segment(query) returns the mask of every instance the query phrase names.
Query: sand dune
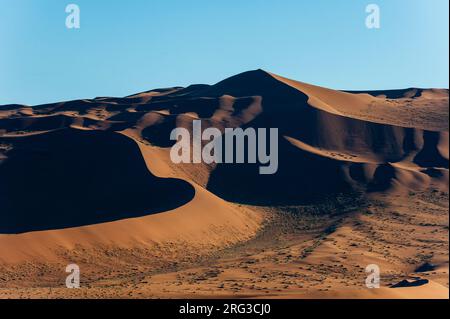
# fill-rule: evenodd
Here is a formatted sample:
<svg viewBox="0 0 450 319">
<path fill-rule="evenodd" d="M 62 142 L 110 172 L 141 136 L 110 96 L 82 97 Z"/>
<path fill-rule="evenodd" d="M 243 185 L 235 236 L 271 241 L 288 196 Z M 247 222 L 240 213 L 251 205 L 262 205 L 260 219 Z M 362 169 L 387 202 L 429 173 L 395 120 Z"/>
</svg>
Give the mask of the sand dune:
<svg viewBox="0 0 450 319">
<path fill-rule="evenodd" d="M 148 171 L 144 160 L 135 142 L 119 134 L 112 132 L 65 129 L 27 137 L 8 139 L 13 145 L 13 151 L 8 152 L 8 160 L 0 168 L 0 178 L 2 182 L 0 190 L 0 233 L 20 233 L 32 231 L 67 228 L 141 216 L 171 210 L 187 203 L 195 196 L 194 188 L 188 183 L 182 180 L 157 178 Z"/>
<path fill-rule="evenodd" d="M 427 209 L 439 210 L 439 226 L 444 222 L 441 194 L 448 194 L 449 176 L 448 89 L 413 89 L 354 92 L 328 89 L 292 80 L 261 70 L 256 70 L 237 75 L 213 85 L 198 85 L 152 90 L 121 98 L 103 97 L 33 106 L 17 105 L 0 106 L 0 264 L 6 275 L 30 271 L 24 264 L 31 263 L 35 269 L 54 269 L 50 264 L 61 265 L 70 261 L 75 254 L 87 256 L 85 262 L 94 283 L 98 269 L 108 269 L 111 263 L 128 275 L 136 262 L 152 269 L 158 264 L 163 268 L 187 259 L 191 263 L 249 240 L 268 227 L 274 210 L 300 210 L 327 202 L 331 198 L 361 194 L 368 199 L 405 198 L 414 193 L 426 194 L 431 190 L 438 199 L 427 198 Z M 169 159 L 171 129 L 182 126 L 192 132 L 192 120 L 201 120 L 203 129 L 214 127 L 224 132 L 224 128 L 279 128 L 279 171 L 273 175 L 260 175 L 256 164 L 173 164 Z M 349 290 L 345 296 L 392 297 L 432 296 L 432 292 L 416 295 L 417 289 L 399 288 L 398 292 L 388 289 L 374 293 Z M 322 297 L 342 297 L 335 293 L 305 293 L 295 290 L 273 296 Z M 316 218 L 324 218 L 323 230 L 328 237 L 328 222 L 341 213 L 335 212 L 328 217 L 326 210 Z M 309 236 L 307 230 L 304 240 L 313 242 L 320 256 L 323 243 Z M 38 283 L 38 276 L 31 281 L 19 280 L 18 286 L 29 287 Z M 439 297 L 449 284 L 438 279 Z M 151 287 L 143 287 L 145 294 L 151 297 L 156 291 Z M 337 205 L 333 210 L 347 210 L 349 203 Z M 405 272 L 409 269 L 403 262 L 396 270 Z M 48 283 L 61 277 L 50 272 Z M 408 250 L 403 256 L 412 256 L 418 252 Z M 439 230 L 437 240 L 443 240 L 444 233 Z M 173 291 L 173 296 L 179 296 L 178 288 Z M 365 206 L 356 207 L 360 214 Z M 9 282 L 3 287 L 15 287 Z M 327 252 L 324 261 L 333 253 Z"/>
</svg>

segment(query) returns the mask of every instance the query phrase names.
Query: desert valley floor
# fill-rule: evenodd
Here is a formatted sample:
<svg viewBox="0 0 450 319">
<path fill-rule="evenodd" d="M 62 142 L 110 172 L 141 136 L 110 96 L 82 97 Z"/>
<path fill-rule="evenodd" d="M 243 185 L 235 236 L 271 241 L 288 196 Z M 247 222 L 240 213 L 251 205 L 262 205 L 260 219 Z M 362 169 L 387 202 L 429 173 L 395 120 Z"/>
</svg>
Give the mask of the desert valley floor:
<svg viewBox="0 0 450 319">
<path fill-rule="evenodd" d="M 0 298 L 409 298 L 449 298 L 449 179 L 448 89 L 418 89 L 354 92 L 332 90 L 292 80 L 261 70 L 255 70 L 234 76 L 214 85 L 196 85 L 153 90 L 122 98 L 104 97 L 34 106 L 20 105 L 0 105 Z M 192 120 L 201 120 L 203 127 L 279 128 L 279 171 L 273 175 L 260 175 L 255 164 L 174 164 L 170 159 L 170 133 L 175 126 L 192 130 Z M 65 288 L 66 265 L 76 263 L 81 269 L 81 289 Z M 381 271 L 381 289 L 366 289 L 366 265 L 377 264 Z"/>
</svg>

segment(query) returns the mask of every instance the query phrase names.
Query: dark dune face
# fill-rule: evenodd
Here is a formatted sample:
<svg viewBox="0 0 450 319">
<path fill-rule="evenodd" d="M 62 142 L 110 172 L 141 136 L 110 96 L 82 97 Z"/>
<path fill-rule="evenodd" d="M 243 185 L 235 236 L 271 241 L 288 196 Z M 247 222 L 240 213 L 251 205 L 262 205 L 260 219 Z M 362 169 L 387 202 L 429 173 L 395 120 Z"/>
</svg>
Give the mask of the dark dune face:
<svg viewBox="0 0 450 319">
<path fill-rule="evenodd" d="M 328 297 L 411 298 L 437 296 L 448 299 L 448 214 L 449 158 L 448 90 L 414 88 L 402 90 L 346 92 L 316 86 L 258 70 L 235 75 L 216 84 L 152 90 L 125 97 L 102 97 L 34 106 L 20 105 L 0 106 L 0 297 L 65 298 L 174 298 L 185 297 L 317 298 Z M 222 161 L 191 163 L 195 148 L 191 139 L 210 127 L 221 131 Z M 369 293 L 364 284 L 364 266 L 376 263 L 389 273 L 383 286 L 417 287 L 410 292 L 381 289 L 375 294 Z M 169 137 L 174 128 L 183 128 L 190 133 L 190 163 L 176 163 L 171 160 L 171 148 L 176 142 Z M 69 262 L 78 264 L 88 285 L 82 289 L 47 289 L 61 286 L 66 276 L 63 266 Z M 255 129 L 256 144 L 249 146 L 253 133 L 228 148 L 228 129 Z M 244 150 L 244 163 L 230 163 L 231 149 L 238 162 L 237 149 Z M 272 128 L 277 129 L 278 145 L 272 138 L 260 139 L 273 136 Z M 264 166 L 270 166 L 272 175 L 262 175 Z M 406 282 L 404 278 L 423 277 L 428 279 Z M 255 150 L 258 163 L 244 164 L 251 161 Z M 201 152 L 211 140 L 206 135 Z M 324 281 L 324 269 L 331 273 Z"/>
<path fill-rule="evenodd" d="M 225 199 L 230 201 L 254 205 L 289 205 L 310 204 L 322 200 L 324 196 L 329 196 L 350 190 L 350 186 L 340 165 L 336 161 L 303 151 L 294 147 L 282 137 L 279 141 L 279 164 L 277 174 L 269 175 L 260 175 L 259 170 L 260 164 L 219 164 L 210 176 L 207 189 Z M 236 182 L 236 176 L 239 176 L 239 182 Z M 314 168 L 320 166 L 320 171 Z"/>
<path fill-rule="evenodd" d="M 448 123 L 441 114 L 448 114 L 448 90 L 420 89 L 356 92 L 335 91 L 289 80 L 260 70 L 238 74 L 213 85 L 196 85 L 144 92 L 123 98 L 99 98 L 27 107 L 14 105 L 0 107 L 0 161 L 2 161 L 1 134 L 5 134 L 5 141 L 15 141 L 6 161 L 0 167 L 0 232 L 19 232 L 45 228 L 49 221 L 31 212 L 41 212 L 51 220 L 52 228 L 75 226 L 149 214 L 178 207 L 193 197 L 193 188 L 183 181 L 158 179 L 150 174 L 134 141 L 113 131 L 126 131 L 141 142 L 168 150 L 175 142 L 169 139 L 173 128 L 183 127 L 192 133 L 192 120 L 201 120 L 202 130 L 212 126 L 224 132 L 224 128 L 277 128 L 279 132 L 279 169 L 275 175 L 259 175 L 259 164 L 219 164 L 213 167 L 201 164 L 181 170 L 194 182 L 228 201 L 261 205 L 302 204 L 324 195 L 329 196 L 349 190 L 386 191 L 398 186 L 406 188 L 426 187 L 432 177 L 448 190 Z M 16 137 L 29 133 L 41 134 L 34 137 Z M 26 220 L 34 220 L 31 227 L 24 227 Z M 71 126 L 79 127 L 84 130 L 64 129 Z M 56 129 L 63 129 L 55 133 L 44 133 Z"/>
<path fill-rule="evenodd" d="M 423 135 L 424 141 L 424 147 L 417 155 L 414 159 L 415 163 L 422 167 L 431 168 L 442 168 L 449 169 L 449 161 L 441 155 L 438 149 L 438 145 L 440 141 L 440 136 L 439 132 L 425 132 L 424 137 Z"/>
<path fill-rule="evenodd" d="M 21 138 L 16 142 L 12 151 L 8 152 L 8 158 L 0 166 L 0 233 L 8 234 L 73 227 L 100 223 L 158 213 L 176 208 L 189 202 L 194 196 L 194 188 L 183 180 L 158 178 L 150 173 L 137 145 L 130 139 L 117 133 L 111 132 L 65 129 L 54 132 Z"/>
</svg>

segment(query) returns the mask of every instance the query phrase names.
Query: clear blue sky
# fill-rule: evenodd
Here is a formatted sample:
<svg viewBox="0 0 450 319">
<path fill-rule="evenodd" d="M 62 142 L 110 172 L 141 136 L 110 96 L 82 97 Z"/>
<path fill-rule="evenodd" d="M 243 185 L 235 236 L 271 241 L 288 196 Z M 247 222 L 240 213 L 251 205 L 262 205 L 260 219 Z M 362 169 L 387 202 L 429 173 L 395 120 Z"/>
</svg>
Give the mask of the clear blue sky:
<svg viewBox="0 0 450 319">
<path fill-rule="evenodd" d="M 247 70 L 260 68 L 302 81 L 338 89 L 375 89 L 417 87 L 449 87 L 448 0 L 217 0 L 11 0 L 0 0 L 0 104 L 14 103 L 35 104 L 64 100 L 102 96 L 122 96 L 158 87 L 181 86 L 196 83 L 212 84 L 227 77 Z M 381 9 L 381 30 L 370 30 L 365 27 L 365 6 L 370 3 L 377 3 Z M 65 27 L 65 6 L 70 3 L 78 4 L 81 10 L 81 30 L 70 30 Z"/>
</svg>

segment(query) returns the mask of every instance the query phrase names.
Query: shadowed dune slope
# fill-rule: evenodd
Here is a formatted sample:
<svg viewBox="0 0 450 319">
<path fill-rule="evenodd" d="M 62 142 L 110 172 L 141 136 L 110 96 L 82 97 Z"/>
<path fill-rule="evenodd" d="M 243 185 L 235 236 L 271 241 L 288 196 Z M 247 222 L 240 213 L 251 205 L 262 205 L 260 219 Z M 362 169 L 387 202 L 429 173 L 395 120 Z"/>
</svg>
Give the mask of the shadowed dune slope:
<svg viewBox="0 0 450 319">
<path fill-rule="evenodd" d="M 118 131 L 150 147 L 163 148 L 167 153 L 174 142 L 170 140 L 170 131 L 179 126 L 192 131 L 192 120 L 201 120 L 203 129 L 214 126 L 224 132 L 224 128 L 279 128 L 279 170 L 275 175 L 265 176 L 259 174 L 258 165 L 197 164 L 171 165 L 173 170 L 216 194 L 230 201 L 269 205 L 303 202 L 324 194 L 328 195 L 357 187 L 370 191 L 401 190 L 426 188 L 433 182 L 448 190 L 448 89 L 418 89 L 354 92 L 332 90 L 292 80 L 261 70 L 240 73 L 213 85 L 192 85 L 186 88 L 177 87 L 148 91 L 121 98 L 106 97 L 29 107 L 25 106 L 0 106 L 0 133 L 7 137 L 68 127 L 101 131 Z"/>
<path fill-rule="evenodd" d="M 122 135 L 110 132 L 64 129 L 39 135 L 7 139 L 15 147 L 7 154 L 7 158 L 0 166 L 0 233 L 19 233 L 32 231 L 65 228 L 99 223 L 152 214 L 170 210 L 188 203 L 194 196 L 194 188 L 188 183 L 178 179 L 165 179 L 156 177 L 149 172 L 138 147 L 134 141 Z"/>
<path fill-rule="evenodd" d="M 387 298 L 448 297 L 448 213 L 449 157 L 448 89 L 413 89 L 351 92 L 334 90 L 292 80 L 261 70 L 255 70 L 236 75 L 213 85 L 202 84 L 151 90 L 123 97 L 101 97 L 33 106 L 21 105 L 0 105 L 0 298 L 42 296 L 49 298 L 69 296 L 102 298 L 216 297 Z M 270 150 L 279 168 L 274 175 L 261 175 L 259 168 L 268 164 L 175 163 L 170 159 L 172 129 L 183 127 L 193 134 L 193 120 L 199 120 L 203 130 L 212 127 L 219 129 L 223 140 L 226 128 L 256 129 L 255 134 L 262 134 L 260 128 L 278 128 L 278 151 Z M 378 264 L 383 271 L 382 289 L 366 290 L 364 268 L 370 264 Z M 82 271 L 82 289 L 65 289 L 66 264 L 77 263 Z M 423 286 L 390 289 L 386 287 L 400 282 L 403 287 L 415 276 Z"/>
<path fill-rule="evenodd" d="M 375 99 L 367 94 L 358 95 L 305 85 L 298 85 L 287 80 L 263 71 L 258 70 L 244 73 L 223 81 L 211 87 L 204 88 L 191 95 L 215 97 L 227 95 L 236 96 L 262 96 L 260 110 L 240 126 L 244 128 L 278 128 L 280 136 L 279 145 L 279 170 L 275 175 L 265 176 L 259 174 L 257 165 L 238 165 L 220 164 L 212 171 L 207 186 L 211 191 L 229 200 L 248 203 L 269 205 L 273 204 L 302 203 L 322 195 L 346 191 L 356 184 L 362 184 L 368 191 L 385 190 L 392 188 L 414 188 L 427 187 L 430 182 L 430 175 L 427 168 L 434 168 L 443 178 L 441 185 L 448 188 L 448 146 L 444 145 L 448 137 L 448 131 L 436 132 L 430 122 L 431 131 L 415 128 L 426 126 L 425 122 L 417 123 L 411 127 L 402 127 L 388 121 L 377 122 L 361 117 L 354 118 L 344 114 L 345 109 L 362 110 Z M 391 165 L 405 162 L 410 164 L 406 172 L 403 167 Z M 204 118 L 204 126 L 219 126 Z M 371 114 L 380 113 L 383 111 L 373 110 Z M 364 178 L 359 177 L 361 170 Z M 286 143 L 285 138 L 291 143 Z"/>
</svg>

